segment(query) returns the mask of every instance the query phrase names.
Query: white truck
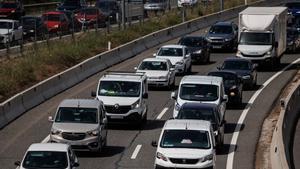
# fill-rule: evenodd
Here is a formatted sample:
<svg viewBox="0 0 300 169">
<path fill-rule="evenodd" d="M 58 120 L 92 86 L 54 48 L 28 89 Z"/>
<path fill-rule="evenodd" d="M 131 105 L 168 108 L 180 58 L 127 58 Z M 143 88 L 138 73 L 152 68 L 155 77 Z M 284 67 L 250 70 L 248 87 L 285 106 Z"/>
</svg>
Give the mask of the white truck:
<svg viewBox="0 0 300 169">
<path fill-rule="evenodd" d="M 239 42 L 238 46 L 237 57 L 244 58 L 250 60 L 254 62 L 259 63 L 265 62 L 270 64 L 273 68 L 277 67 L 280 63 L 280 59 L 286 49 L 286 30 L 287 8 L 285 7 L 249 7 L 239 13 Z"/>
</svg>

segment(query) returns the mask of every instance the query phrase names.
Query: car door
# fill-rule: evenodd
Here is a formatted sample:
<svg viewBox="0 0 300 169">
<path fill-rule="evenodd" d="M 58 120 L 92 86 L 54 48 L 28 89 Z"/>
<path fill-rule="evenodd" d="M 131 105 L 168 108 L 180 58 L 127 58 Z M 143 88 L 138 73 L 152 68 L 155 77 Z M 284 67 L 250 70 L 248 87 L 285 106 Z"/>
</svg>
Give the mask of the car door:
<svg viewBox="0 0 300 169">
<path fill-rule="evenodd" d="M 15 38 L 15 40 L 21 40 L 22 39 L 22 35 L 23 33 L 22 28 L 19 24 L 19 22 L 15 22 L 13 23 L 14 25 L 13 24 L 14 28 L 12 29 L 14 29 L 13 34 Z"/>
<path fill-rule="evenodd" d="M 76 156 L 72 150 L 71 149 L 70 147 L 68 150 L 68 157 L 70 168 L 71 169 L 76 169 L 78 168 L 73 166 L 75 165 L 73 164 L 78 163 L 77 157 Z"/>
<path fill-rule="evenodd" d="M 184 47 L 184 59 L 186 64 L 186 68 L 189 68 L 191 65 L 191 56 L 189 52 L 188 48 Z"/>
<path fill-rule="evenodd" d="M 172 83 L 170 84 L 174 83 L 175 79 L 175 71 L 173 67 L 172 66 L 171 62 L 168 60 L 167 59 L 167 63 L 169 72 L 169 81 Z"/>
<path fill-rule="evenodd" d="M 224 120 L 225 118 L 226 105 L 226 101 L 223 101 L 223 100 L 225 93 L 223 83 L 221 83 L 220 88 L 220 100 L 219 98 L 220 104 L 219 102 L 220 107 L 218 108 L 220 108 L 221 120 Z"/>
<path fill-rule="evenodd" d="M 148 86 L 146 77 L 141 83 L 142 83 L 142 91 L 141 102 L 143 109 L 143 114 L 146 113 L 147 109 L 147 97 L 143 97 L 147 95 L 148 97 L 148 91 L 147 86 Z"/>
<path fill-rule="evenodd" d="M 100 132 L 102 137 L 102 141 L 106 141 L 107 137 L 107 121 L 105 113 L 105 109 L 103 105 L 103 103 L 99 108 L 99 114 L 100 128 Z"/>
</svg>

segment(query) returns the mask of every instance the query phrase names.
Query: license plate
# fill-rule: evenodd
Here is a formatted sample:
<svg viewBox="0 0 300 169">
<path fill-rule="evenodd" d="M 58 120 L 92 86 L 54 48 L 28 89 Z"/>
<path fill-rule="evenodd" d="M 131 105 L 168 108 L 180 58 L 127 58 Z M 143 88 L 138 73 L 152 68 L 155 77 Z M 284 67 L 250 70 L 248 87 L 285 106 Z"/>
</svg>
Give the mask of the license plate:
<svg viewBox="0 0 300 169">
<path fill-rule="evenodd" d="M 222 47 L 220 46 L 213 46 L 214 49 L 220 49 Z"/>
<path fill-rule="evenodd" d="M 123 116 L 110 116 L 111 119 L 123 119 Z"/>
</svg>

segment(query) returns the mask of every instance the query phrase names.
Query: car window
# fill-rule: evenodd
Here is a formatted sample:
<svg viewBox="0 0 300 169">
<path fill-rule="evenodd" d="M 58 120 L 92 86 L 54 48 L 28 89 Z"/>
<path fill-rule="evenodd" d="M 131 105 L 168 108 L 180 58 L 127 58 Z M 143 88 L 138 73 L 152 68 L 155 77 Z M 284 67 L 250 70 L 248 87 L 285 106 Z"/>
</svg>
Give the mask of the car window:
<svg viewBox="0 0 300 169">
<path fill-rule="evenodd" d="M 98 91 L 98 95 L 103 96 L 107 96 L 124 97 L 139 97 L 140 93 L 140 87 L 141 83 L 140 82 L 122 81 L 101 81 L 99 87 Z"/>
<path fill-rule="evenodd" d="M 61 152 L 57 151 L 51 152 L 53 151 L 28 151 L 24 159 L 22 166 L 25 168 L 31 169 L 36 168 L 67 168 L 68 166 L 68 160 L 66 152 Z"/>
<path fill-rule="evenodd" d="M 138 69 L 141 70 L 153 70 L 166 71 L 167 69 L 167 64 L 166 62 L 158 61 L 143 61 L 139 67 Z"/>
<path fill-rule="evenodd" d="M 214 26 L 213 25 L 209 31 L 209 33 L 214 34 L 231 34 L 233 31 L 231 26 L 215 25 Z"/>
<path fill-rule="evenodd" d="M 215 85 L 199 84 L 182 84 L 180 90 L 179 96 L 181 99 L 193 101 L 214 101 L 218 99 L 219 97 L 218 88 L 219 87 Z"/>
<path fill-rule="evenodd" d="M 211 122 L 212 123 L 216 123 L 216 117 L 213 109 L 202 108 L 184 108 L 184 107 L 180 109 L 177 118 L 180 119 L 189 119 L 202 120 L 206 120 Z"/>
<path fill-rule="evenodd" d="M 98 122 L 98 113 L 97 115 L 98 110 L 95 108 L 90 108 L 72 107 L 60 107 L 57 112 L 56 119 L 55 117 L 55 122 L 59 122 L 76 123 L 84 123 L 97 124 Z"/>
<path fill-rule="evenodd" d="M 182 57 L 183 55 L 183 49 L 181 48 L 172 48 L 164 47 L 160 49 L 158 53 L 158 56 L 170 56 L 179 57 L 177 56 Z"/>
<path fill-rule="evenodd" d="M 225 61 L 222 67 L 222 69 L 235 70 L 250 70 L 251 68 L 251 67 L 248 61 Z"/>
</svg>

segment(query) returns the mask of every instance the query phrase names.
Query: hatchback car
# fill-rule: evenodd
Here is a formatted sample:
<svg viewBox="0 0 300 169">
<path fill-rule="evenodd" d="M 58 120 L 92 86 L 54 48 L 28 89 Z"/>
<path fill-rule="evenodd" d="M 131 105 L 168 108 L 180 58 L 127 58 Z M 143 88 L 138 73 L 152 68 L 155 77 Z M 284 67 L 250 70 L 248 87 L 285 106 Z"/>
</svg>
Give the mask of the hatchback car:
<svg viewBox="0 0 300 169">
<path fill-rule="evenodd" d="M 78 160 L 70 145 L 66 144 L 54 143 L 34 143 L 28 148 L 22 161 L 20 162 L 21 161 L 14 162 L 18 169 L 51 169 L 59 169 L 78 169 L 79 165 Z"/>
<path fill-rule="evenodd" d="M 175 69 L 175 72 L 178 73 L 184 74 L 190 72 L 191 72 L 192 66 L 191 56 L 189 52 L 187 47 L 182 45 L 165 45 L 160 48 L 157 53 L 153 54 L 156 58 L 160 58 L 169 59 Z"/>
<path fill-rule="evenodd" d="M 35 16 L 25 16 L 21 18 L 21 24 L 23 28 L 23 32 L 24 38 L 28 38 L 33 37 L 42 38 L 47 32 L 47 28 L 44 23 L 41 17 Z"/>
<path fill-rule="evenodd" d="M 70 31 L 70 22 L 68 18 L 65 13 L 64 13 L 60 11 L 50 11 L 52 12 L 47 12 L 42 15 L 42 18 L 48 30 L 48 33 L 51 34 L 62 34 L 66 33 Z"/>
<path fill-rule="evenodd" d="M 99 25 L 97 26 L 105 27 L 106 21 L 105 15 L 101 12 L 99 8 L 93 7 L 89 7 L 84 9 L 83 9 L 79 11 L 76 15 L 76 18 L 79 23 L 81 23 L 82 26 L 87 27 L 95 27 L 95 24 Z"/>
<path fill-rule="evenodd" d="M 221 71 L 212 71 L 208 73 L 209 76 L 213 76 L 222 77 L 223 79 L 224 84 L 225 92 L 228 96 L 228 103 L 239 105 L 241 105 L 242 101 L 243 89 L 242 79 L 240 77 L 236 72 L 224 70 L 219 70 Z"/>
<path fill-rule="evenodd" d="M 155 157 L 154 168 L 158 169 L 161 168 L 208 168 L 215 169 L 216 162 L 215 143 L 214 135 L 212 127 L 210 121 L 196 120 L 174 120 L 167 120 L 161 132 L 158 142 L 153 141 L 151 146 L 156 146 L 157 148 Z"/>
<path fill-rule="evenodd" d="M 166 87 L 173 88 L 175 85 L 175 72 L 173 67 L 172 69 L 172 65 L 170 61 L 171 60 L 165 59 L 152 58 L 148 58 L 146 59 L 145 59 L 140 63 L 138 67 L 135 68 L 137 72 L 143 72 L 146 74 L 147 78 L 147 82 L 149 86 L 160 87 Z"/>
<path fill-rule="evenodd" d="M 257 69 L 256 71 L 257 65 L 252 63 L 250 60 L 239 58 L 233 57 L 229 57 L 231 58 L 226 58 L 221 67 L 218 67 L 219 70 L 229 70 L 237 73 L 242 79 L 244 86 L 251 87 L 249 88 L 254 88 L 257 84 Z"/>
<path fill-rule="evenodd" d="M 181 106 L 177 117 L 175 118 L 177 119 L 196 120 L 203 120 L 210 121 L 212 125 L 215 137 L 216 142 L 218 147 L 220 148 L 223 146 L 224 142 L 224 130 L 226 121 L 219 116 L 221 116 L 220 111 L 218 106 L 214 104 L 196 103 L 186 103 Z"/>
<path fill-rule="evenodd" d="M 206 37 L 211 44 L 211 48 L 214 49 L 215 49 L 236 50 L 238 45 L 238 27 L 235 23 L 231 22 L 218 22 L 213 25 L 212 25 L 207 34 Z"/>
<path fill-rule="evenodd" d="M 205 37 L 201 36 L 184 36 L 186 37 L 182 37 L 179 41 L 178 44 L 182 45 L 187 46 L 188 50 L 191 54 L 191 58 L 193 62 L 202 63 L 209 63 L 210 61 L 210 43 L 208 42 L 207 41 Z"/>
</svg>

